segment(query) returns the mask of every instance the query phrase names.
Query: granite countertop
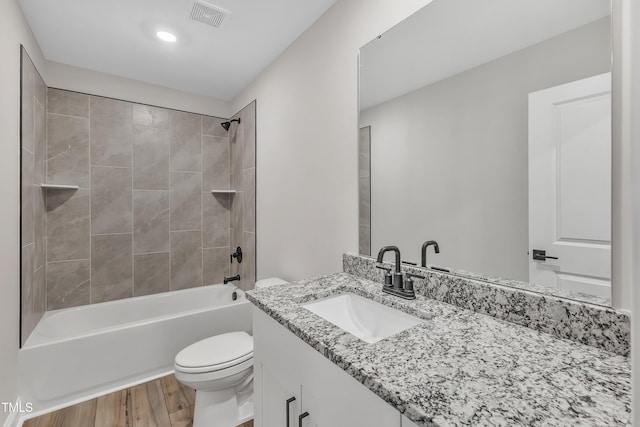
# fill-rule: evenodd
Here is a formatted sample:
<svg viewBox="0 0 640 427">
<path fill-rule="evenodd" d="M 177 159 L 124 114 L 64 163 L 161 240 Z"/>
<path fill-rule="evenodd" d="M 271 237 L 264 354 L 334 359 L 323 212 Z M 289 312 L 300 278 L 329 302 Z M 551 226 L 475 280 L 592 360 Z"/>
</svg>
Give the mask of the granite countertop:
<svg viewBox="0 0 640 427">
<path fill-rule="evenodd" d="M 254 304 L 420 426 L 486 425 L 499 426 L 537 425 L 542 426 L 596 426 L 631 425 L 631 368 L 629 358 L 592 347 L 561 339 L 514 324 L 420 296 L 416 300 L 408 301 L 382 293 L 381 284 L 345 273 L 337 274 L 249 292 L 246 297 Z M 424 323 L 373 344 L 368 344 L 303 308 L 300 304 L 341 292 L 353 292 L 425 319 Z"/>
</svg>

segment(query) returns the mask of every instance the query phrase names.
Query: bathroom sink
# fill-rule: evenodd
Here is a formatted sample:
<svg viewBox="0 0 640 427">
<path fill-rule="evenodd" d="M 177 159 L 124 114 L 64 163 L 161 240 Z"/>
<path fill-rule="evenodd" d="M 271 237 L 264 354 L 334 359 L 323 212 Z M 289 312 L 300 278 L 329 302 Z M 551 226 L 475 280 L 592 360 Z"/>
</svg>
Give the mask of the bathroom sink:
<svg viewBox="0 0 640 427">
<path fill-rule="evenodd" d="M 411 315 L 360 296 L 349 293 L 342 293 L 301 305 L 306 309 L 312 312 L 349 333 L 368 343 L 374 343 L 417 325 L 423 322 L 423 320 Z"/>
</svg>

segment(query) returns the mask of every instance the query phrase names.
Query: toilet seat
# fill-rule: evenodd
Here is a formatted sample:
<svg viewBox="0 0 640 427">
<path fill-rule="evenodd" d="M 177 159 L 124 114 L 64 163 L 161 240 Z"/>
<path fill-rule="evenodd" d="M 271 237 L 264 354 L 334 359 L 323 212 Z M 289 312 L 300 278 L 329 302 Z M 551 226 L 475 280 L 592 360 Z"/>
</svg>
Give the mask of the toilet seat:
<svg viewBox="0 0 640 427">
<path fill-rule="evenodd" d="M 185 373 L 196 374 L 223 371 L 221 370 L 239 371 L 233 367 L 239 368 L 241 364 L 243 369 L 252 365 L 253 351 L 253 338 L 247 333 L 242 331 L 222 334 L 199 341 L 185 348 L 176 356 L 174 365 L 176 370 Z"/>
</svg>

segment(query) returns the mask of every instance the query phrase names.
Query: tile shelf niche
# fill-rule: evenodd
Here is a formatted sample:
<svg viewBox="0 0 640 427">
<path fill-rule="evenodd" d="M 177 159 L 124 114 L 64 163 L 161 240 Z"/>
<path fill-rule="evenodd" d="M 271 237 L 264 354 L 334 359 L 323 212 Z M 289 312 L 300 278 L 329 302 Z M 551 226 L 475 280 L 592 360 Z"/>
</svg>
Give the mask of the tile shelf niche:
<svg viewBox="0 0 640 427">
<path fill-rule="evenodd" d="M 234 194 L 238 191 L 234 190 L 217 190 L 213 189 L 215 190 L 210 190 L 212 194 Z"/>
<path fill-rule="evenodd" d="M 70 190 L 75 190 L 79 189 L 79 186 L 75 185 L 71 185 L 53 184 L 45 184 L 43 183 L 39 185 L 39 186 L 44 189 L 49 189 Z"/>
</svg>

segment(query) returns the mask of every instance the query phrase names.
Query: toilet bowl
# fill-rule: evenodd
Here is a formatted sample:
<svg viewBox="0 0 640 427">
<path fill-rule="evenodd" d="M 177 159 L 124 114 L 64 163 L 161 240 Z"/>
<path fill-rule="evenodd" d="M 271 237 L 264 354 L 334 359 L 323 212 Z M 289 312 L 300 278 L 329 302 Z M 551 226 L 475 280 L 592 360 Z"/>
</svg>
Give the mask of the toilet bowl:
<svg viewBox="0 0 640 427">
<path fill-rule="evenodd" d="M 253 418 L 253 337 L 246 332 L 240 331 L 217 335 L 197 342 L 185 348 L 176 355 L 174 363 L 176 380 L 196 390 L 193 427 L 235 427 Z M 256 282 L 256 289 L 262 289 L 270 286 L 286 284 L 282 279 L 271 278 Z"/>
</svg>

